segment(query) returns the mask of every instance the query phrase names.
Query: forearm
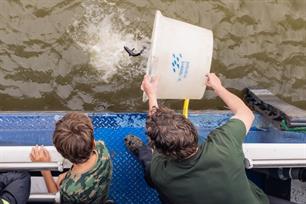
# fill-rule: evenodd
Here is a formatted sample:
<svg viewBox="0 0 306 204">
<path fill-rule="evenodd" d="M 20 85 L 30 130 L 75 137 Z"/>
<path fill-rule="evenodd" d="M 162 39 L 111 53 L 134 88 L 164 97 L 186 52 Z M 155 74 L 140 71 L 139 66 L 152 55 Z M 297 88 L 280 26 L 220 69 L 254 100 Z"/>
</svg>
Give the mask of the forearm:
<svg viewBox="0 0 306 204">
<path fill-rule="evenodd" d="M 51 171 L 41 171 L 42 176 L 43 175 L 47 188 L 49 193 L 54 193 L 58 192 L 59 189 L 58 189 L 56 184 L 52 176 Z"/>
<path fill-rule="evenodd" d="M 234 114 L 238 113 L 240 111 L 245 111 L 251 113 L 253 112 L 245 105 L 245 104 L 240 98 L 233 94 L 225 88 L 222 86 L 214 91 L 218 95 Z"/>
<path fill-rule="evenodd" d="M 148 102 L 149 108 L 149 115 L 150 115 L 154 107 L 158 108 L 158 106 L 157 97 L 154 95 L 152 95 L 148 97 L 149 99 L 149 104 Z"/>
<path fill-rule="evenodd" d="M 240 98 L 230 92 L 222 86 L 214 91 L 216 92 L 216 93 L 224 102 L 234 114 L 233 118 L 235 118 L 240 120 L 245 124 L 246 132 L 247 134 L 250 129 L 254 120 L 255 117 L 253 113 Z"/>
</svg>

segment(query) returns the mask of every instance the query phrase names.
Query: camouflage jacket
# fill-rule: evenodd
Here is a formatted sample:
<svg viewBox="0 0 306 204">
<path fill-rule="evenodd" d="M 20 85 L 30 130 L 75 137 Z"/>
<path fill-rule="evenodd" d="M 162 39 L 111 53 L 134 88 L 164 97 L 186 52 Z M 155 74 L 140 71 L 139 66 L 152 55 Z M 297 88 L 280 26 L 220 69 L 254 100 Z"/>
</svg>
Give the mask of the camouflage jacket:
<svg viewBox="0 0 306 204">
<path fill-rule="evenodd" d="M 94 204 L 98 203 L 100 204 L 105 202 L 107 198 L 108 190 L 112 174 L 112 165 L 109 153 L 106 147 L 102 141 L 96 141 L 96 148 L 98 156 L 97 162 L 93 168 L 87 172 L 82 174 L 77 174 L 71 171 L 71 169 L 68 171 L 60 187 L 61 199 L 61 203 L 66 203 L 73 204 L 78 203 Z"/>
</svg>

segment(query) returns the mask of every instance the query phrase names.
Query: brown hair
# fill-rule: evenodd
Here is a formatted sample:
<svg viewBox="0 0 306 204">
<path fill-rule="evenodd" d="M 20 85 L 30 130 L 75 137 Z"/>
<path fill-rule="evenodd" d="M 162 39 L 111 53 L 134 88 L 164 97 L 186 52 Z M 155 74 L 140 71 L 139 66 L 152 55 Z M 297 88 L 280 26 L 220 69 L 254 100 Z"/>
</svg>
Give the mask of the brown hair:
<svg viewBox="0 0 306 204">
<path fill-rule="evenodd" d="M 86 115 L 82 113 L 76 112 L 72 112 L 67 114 L 60 120 L 56 124 L 55 130 L 53 136 L 53 142 L 57 150 L 63 157 L 67 159 L 71 162 L 77 164 L 83 163 L 88 160 L 92 153 L 95 147 L 93 132 L 93 126 L 90 118 Z"/>
<path fill-rule="evenodd" d="M 147 118 L 146 124 L 147 132 L 148 137 L 149 135 L 150 143 L 151 147 L 156 149 L 159 152 L 174 159 L 178 160 L 182 160 L 187 158 L 191 155 L 196 152 L 198 145 L 198 134 L 193 124 L 187 119 L 183 115 L 175 113 L 173 110 L 166 108 L 154 108 L 151 114 Z"/>
</svg>

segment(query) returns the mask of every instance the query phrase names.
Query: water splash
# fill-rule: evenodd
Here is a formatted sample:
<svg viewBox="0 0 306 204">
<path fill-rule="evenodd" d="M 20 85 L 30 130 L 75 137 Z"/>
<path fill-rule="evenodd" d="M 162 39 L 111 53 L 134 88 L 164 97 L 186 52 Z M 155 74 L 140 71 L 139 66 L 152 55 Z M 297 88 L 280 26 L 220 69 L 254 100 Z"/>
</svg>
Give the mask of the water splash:
<svg viewBox="0 0 306 204">
<path fill-rule="evenodd" d="M 145 45 L 147 48 L 149 45 L 149 38 L 141 34 L 141 32 L 137 28 L 133 28 L 133 33 L 127 31 L 132 27 L 136 27 L 125 16 L 126 10 L 116 7 L 114 3 L 110 3 L 106 1 L 102 2 L 92 1 L 88 1 L 82 4 L 84 10 L 84 15 L 73 23 L 68 32 L 73 40 L 86 52 L 90 55 L 90 64 L 101 73 L 101 79 L 105 82 L 109 82 L 112 77 L 120 73 L 120 69 L 130 69 L 129 72 L 143 73 L 144 72 L 143 68 L 147 57 L 142 57 L 137 59 L 140 66 L 140 70 L 138 66 L 129 66 L 135 62 L 135 59 L 131 59 L 124 50 L 123 47 L 127 45 L 132 47 L 141 48 Z M 143 54 L 146 55 L 147 51 Z"/>
</svg>

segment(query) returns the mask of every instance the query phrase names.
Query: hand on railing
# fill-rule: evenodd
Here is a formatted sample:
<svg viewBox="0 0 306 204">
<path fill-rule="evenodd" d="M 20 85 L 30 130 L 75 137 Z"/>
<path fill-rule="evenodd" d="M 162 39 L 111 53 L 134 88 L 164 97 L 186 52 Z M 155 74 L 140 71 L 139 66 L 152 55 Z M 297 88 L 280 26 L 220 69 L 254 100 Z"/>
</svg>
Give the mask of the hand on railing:
<svg viewBox="0 0 306 204">
<path fill-rule="evenodd" d="M 30 154 L 30 157 L 31 161 L 36 162 L 51 162 L 51 158 L 49 153 L 47 149 L 43 146 L 40 146 L 36 145 L 36 146 L 32 148 L 32 150 Z"/>
</svg>

